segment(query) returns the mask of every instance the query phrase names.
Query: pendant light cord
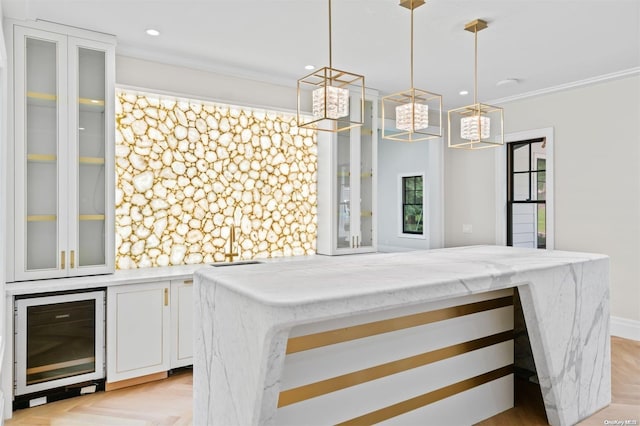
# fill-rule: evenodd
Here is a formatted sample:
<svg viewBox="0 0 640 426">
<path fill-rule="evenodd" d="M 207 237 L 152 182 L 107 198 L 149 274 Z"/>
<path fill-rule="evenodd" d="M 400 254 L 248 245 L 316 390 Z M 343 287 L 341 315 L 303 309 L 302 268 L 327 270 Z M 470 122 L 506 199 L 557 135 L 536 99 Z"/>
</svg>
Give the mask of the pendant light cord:
<svg viewBox="0 0 640 426">
<path fill-rule="evenodd" d="M 475 52 L 474 71 L 474 104 L 478 103 L 477 99 L 478 99 L 478 80 L 477 76 L 478 72 L 478 44 L 477 40 L 478 38 L 478 34 L 477 23 L 474 29 L 474 48 Z"/>
<path fill-rule="evenodd" d="M 332 63 L 332 11 L 331 7 L 332 3 L 331 0 L 328 0 L 328 9 L 329 21 L 328 19 L 329 25 L 329 33 L 328 31 L 329 39 L 329 68 L 333 70 Z"/>
<path fill-rule="evenodd" d="M 414 85 L 414 71 L 413 73 L 414 67 L 414 15 L 413 0 L 411 2 L 411 16 L 410 35 L 411 39 L 410 44 L 410 86 L 413 91 Z"/>
</svg>

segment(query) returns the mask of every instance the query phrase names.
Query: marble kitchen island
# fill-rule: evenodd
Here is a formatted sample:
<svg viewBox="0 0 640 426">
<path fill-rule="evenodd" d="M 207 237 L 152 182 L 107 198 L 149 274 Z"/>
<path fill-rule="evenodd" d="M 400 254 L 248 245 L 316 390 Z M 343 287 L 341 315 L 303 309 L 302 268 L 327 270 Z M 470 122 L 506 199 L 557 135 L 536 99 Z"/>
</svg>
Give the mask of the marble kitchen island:
<svg viewBox="0 0 640 426">
<path fill-rule="evenodd" d="M 512 288 L 518 289 L 549 422 L 553 425 L 571 425 L 611 403 L 609 312 L 609 258 L 603 255 L 490 246 L 474 246 L 438 250 L 334 257 L 315 256 L 304 260 L 201 269 L 195 274 L 194 425 L 345 424 L 440 424 L 447 421 L 457 424 L 473 423 L 509 408 L 513 401 Z"/>
</svg>

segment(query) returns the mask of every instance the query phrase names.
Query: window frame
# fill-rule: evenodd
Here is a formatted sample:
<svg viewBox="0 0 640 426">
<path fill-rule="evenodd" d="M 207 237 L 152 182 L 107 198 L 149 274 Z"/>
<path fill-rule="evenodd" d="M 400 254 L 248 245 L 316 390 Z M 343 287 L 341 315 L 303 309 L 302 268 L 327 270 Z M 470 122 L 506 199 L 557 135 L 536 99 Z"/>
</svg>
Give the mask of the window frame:
<svg viewBox="0 0 640 426">
<path fill-rule="evenodd" d="M 398 213 L 398 237 L 402 238 L 419 239 L 426 239 L 428 232 L 428 212 L 427 208 L 428 204 L 428 188 L 426 180 L 426 173 L 423 171 L 420 172 L 410 173 L 403 173 L 398 175 L 398 204 L 399 208 Z M 405 232 L 404 225 L 404 213 L 405 199 L 404 195 L 405 193 L 404 180 L 411 177 L 420 178 L 422 179 L 422 215 L 423 221 L 422 228 L 422 232 Z M 415 206 L 419 204 L 411 204 Z"/>
</svg>

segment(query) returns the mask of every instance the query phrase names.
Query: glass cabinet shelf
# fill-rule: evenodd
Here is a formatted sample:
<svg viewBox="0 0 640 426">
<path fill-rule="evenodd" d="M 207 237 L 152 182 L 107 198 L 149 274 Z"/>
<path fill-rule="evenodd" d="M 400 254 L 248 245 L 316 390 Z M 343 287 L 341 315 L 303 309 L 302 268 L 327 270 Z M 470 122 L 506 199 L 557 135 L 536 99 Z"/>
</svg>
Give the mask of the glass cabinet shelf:
<svg viewBox="0 0 640 426">
<path fill-rule="evenodd" d="M 57 99 L 57 95 L 52 93 L 44 93 L 40 92 L 28 91 L 27 94 L 27 98 L 33 100 L 56 101 Z M 82 105 L 100 106 L 104 107 L 104 100 L 100 99 L 79 98 L 78 103 Z"/>
<path fill-rule="evenodd" d="M 44 154 L 28 154 L 27 157 L 27 161 L 32 162 L 55 162 L 57 158 L 56 155 Z"/>
<path fill-rule="evenodd" d="M 56 215 L 28 215 L 27 218 L 27 222 L 45 222 L 56 221 L 57 217 Z"/>
<path fill-rule="evenodd" d="M 96 99 L 82 98 L 78 99 L 79 110 L 85 112 L 92 112 L 103 113 L 105 104 L 104 100 Z"/>
<path fill-rule="evenodd" d="M 105 162 L 104 158 L 98 157 L 79 157 L 79 163 L 82 164 L 90 164 L 101 165 Z"/>
<path fill-rule="evenodd" d="M 94 99 L 83 98 L 79 98 L 78 102 L 81 106 L 82 105 L 101 106 L 104 107 L 104 100 Z"/>
<path fill-rule="evenodd" d="M 101 214 L 88 214 L 84 215 L 83 214 L 79 215 L 79 220 L 82 221 L 101 221 L 105 219 L 105 215 Z"/>
<path fill-rule="evenodd" d="M 56 155 L 44 154 L 27 154 L 27 161 L 32 162 L 55 162 L 57 158 Z M 104 158 L 98 157 L 79 157 L 79 164 L 86 164 L 103 165 L 105 162 Z"/>
<path fill-rule="evenodd" d="M 27 98 L 31 100 L 53 101 L 57 101 L 57 97 L 56 94 L 46 93 L 36 92 L 31 91 L 27 92 Z"/>
</svg>

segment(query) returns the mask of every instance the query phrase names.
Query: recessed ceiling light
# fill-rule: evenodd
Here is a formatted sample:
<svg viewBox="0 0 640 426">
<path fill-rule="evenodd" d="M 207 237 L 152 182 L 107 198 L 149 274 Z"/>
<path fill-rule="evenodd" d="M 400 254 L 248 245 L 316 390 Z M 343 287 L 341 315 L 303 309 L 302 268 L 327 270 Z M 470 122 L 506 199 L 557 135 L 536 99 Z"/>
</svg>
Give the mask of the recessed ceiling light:
<svg viewBox="0 0 640 426">
<path fill-rule="evenodd" d="M 154 36 L 159 36 L 160 34 L 160 32 L 158 30 L 154 29 L 147 29 L 146 32 L 147 35 Z"/>
<path fill-rule="evenodd" d="M 461 90 L 459 93 L 459 95 L 466 96 L 464 95 L 468 95 L 469 92 L 466 90 Z"/>
<path fill-rule="evenodd" d="M 507 78 L 509 79 L 504 79 L 497 82 L 495 86 L 513 85 L 520 83 L 518 79 L 511 78 Z"/>
<path fill-rule="evenodd" d="M 307 70 L 311 70 L 315 69 L 315 66 L 313 65 L 306 65 L 305 68 Z"/>
</svg>

